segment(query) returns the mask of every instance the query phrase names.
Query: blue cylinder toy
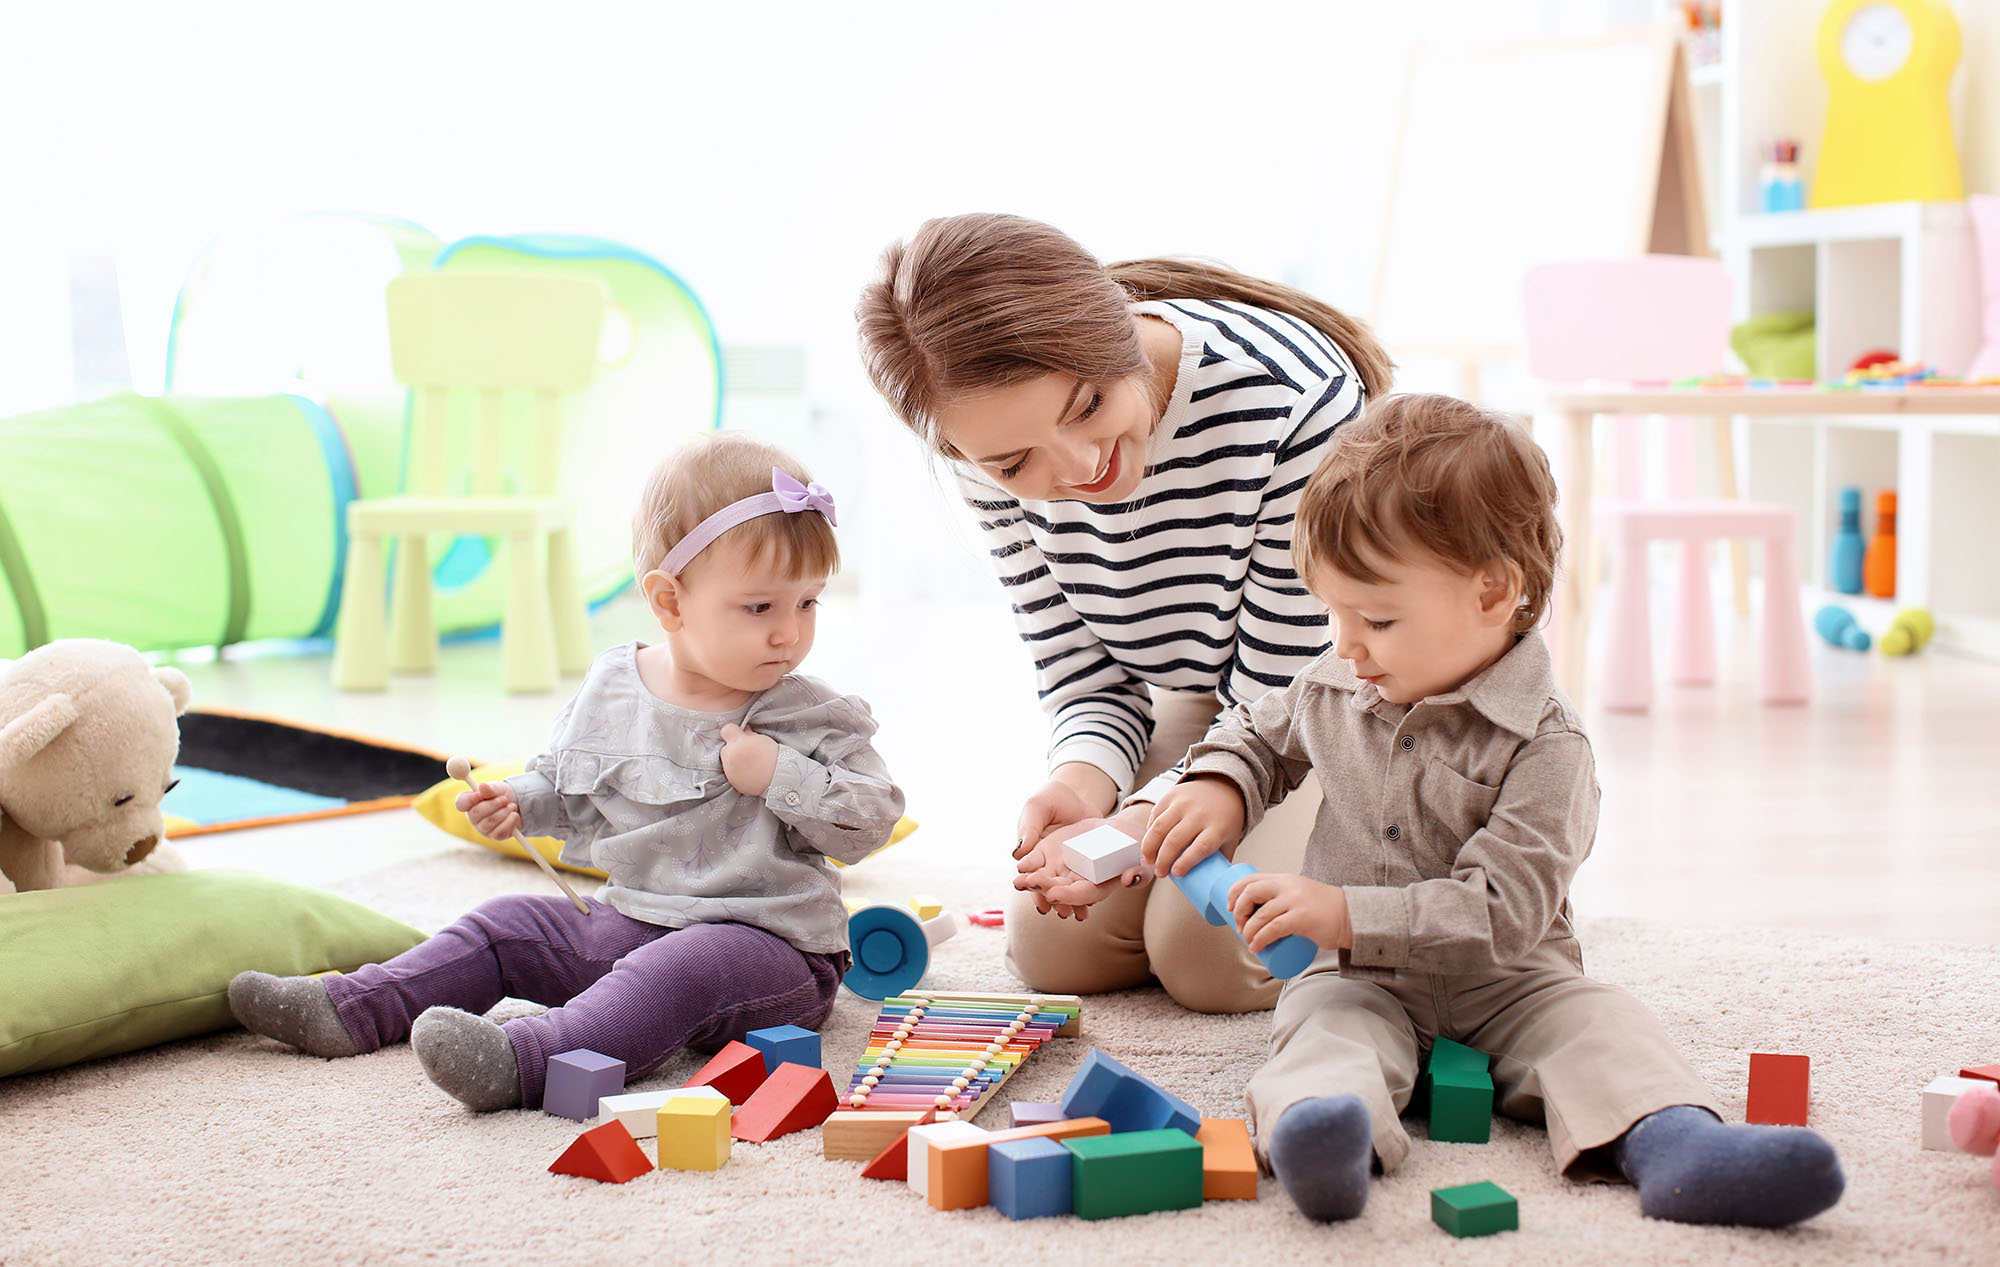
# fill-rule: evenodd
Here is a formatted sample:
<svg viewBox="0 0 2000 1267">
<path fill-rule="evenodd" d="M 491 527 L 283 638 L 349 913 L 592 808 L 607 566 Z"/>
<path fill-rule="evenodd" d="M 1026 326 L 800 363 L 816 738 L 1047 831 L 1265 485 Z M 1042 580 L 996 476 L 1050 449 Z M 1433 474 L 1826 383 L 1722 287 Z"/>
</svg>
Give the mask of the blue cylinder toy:
<svg viewBox="0 0 2000 1267">
<path fill-rule="evenodd" d="M 1830 583 L 1837 592 L 1857 595 L 1863 592 L 1863 563 L 1866 545 L 1860 526 L 1861 488 L 1849 486 L 1841 489 L 1839 497 L 1840 523 L 1832 544 L 1828 568 Z"/>
<path fill-rule="evenodd" d="M 1814 629 L 1830 644 L 1838 648 L 1866 652 L 1871 644 L 1870 636 L 1860 628 L 1852 613 L 1840 606 L 1829 604 L 1819 609 L 1814 618 Z"/>
<path fill-rule="evenodd" d="M 1257 868 L 1247 863 L 1232 863 L 1218 852 L 1203 859 L 1184 875 L 1172 877 L 1181 891 L 1212 926 L 1233 925 L 1227 902 L 1228 894 L 1238 880 L 1257 873 Z M 1257 953 L 1257 957 L 1273 978 L 1283 980 L 1296 976 L 1308 967 L 1320 948 L 1307 937 L 1292 935 L 1281 939 Z"/>
</svg>

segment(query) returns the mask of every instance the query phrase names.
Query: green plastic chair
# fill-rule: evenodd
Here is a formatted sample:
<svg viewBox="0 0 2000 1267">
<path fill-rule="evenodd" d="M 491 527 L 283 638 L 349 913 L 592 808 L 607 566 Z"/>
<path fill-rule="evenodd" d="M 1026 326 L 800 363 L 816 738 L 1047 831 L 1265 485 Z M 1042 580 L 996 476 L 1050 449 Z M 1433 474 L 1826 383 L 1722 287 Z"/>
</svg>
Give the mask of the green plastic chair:
<svg viewBox="0 0 2000 1267">
<path fill-rule="evenodd" d="M 334 659 L 335 686 L 343 690 L 384 690 L 391 672 L 428 672 L 436 667 L 437 629 L 432 607 L 432 534 L 501 537 L 509 580 L 500 634 L 504 685 L 513 692 L 549 692 L 562 674 L 581 674 L 590 662 L 586 608 L 573 536 L 574 506 L 561 492 L 562 397 L 590 384 L 608 300 L 603 284 L 592 278 L 546 274 L 443 272 L 400 276 L 386 287 L 394 377 L 414 390 L 405 493 L 353 502 L 348 509 L 350 543 Z M 394 578 L 384 613 L 386 574 L 391 544 L 395 546 Z M 461 475 L 470 448 L 470 477 Z"/>
</svg>

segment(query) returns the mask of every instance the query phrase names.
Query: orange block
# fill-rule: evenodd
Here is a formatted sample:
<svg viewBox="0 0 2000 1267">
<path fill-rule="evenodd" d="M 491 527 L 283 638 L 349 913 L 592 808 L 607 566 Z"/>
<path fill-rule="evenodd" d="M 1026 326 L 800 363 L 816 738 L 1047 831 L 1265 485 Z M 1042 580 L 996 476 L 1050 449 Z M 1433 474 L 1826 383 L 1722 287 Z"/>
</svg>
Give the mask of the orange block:
<svg viewBox="0 0 2000 1267">
<path fill-rule="evenodd" d="M 861 1177 L 902 1181 L 907 1181 L 907 1171 L 909 1128 L 905 1128 L 895 1139 L 864 1167 Z M 926 1125 L 936 1121 L 936 1108 L 925 1111 L 913 1125 Z"/>
<path fill-rule="evenodd" d="M 731 1137 L 748 1142 L 764 1142 L 792 1132 L 820 1125 L 840 1104 L 827 1070 L 788 1062 L 781 1064 L 734 1114 L 731 1124 Z"/>
<path fill-rule="evenodd" d="M 1809 1096 L 1809 1056 L 1753 1053 L 1750 1058 L 1746 1122 L 1806 1126 Z"/>
<path fill-rule="evenodd" d="M 926 1198 L 935 1209 L 948 1210 L 985 1206 L 989 1200 L 989 1167 L 988 1148 L 993 1144 L 1038 1137 L 1057 1140 L 1110 1134 L 1110 1124 L 1102 1118 L 1088 1117 L 998 1131 L 969 1139 L 934 1142 L 930 1149 Z"/>
<path fill-rule="evenodd" d="M 653 1169 L 653 1165 L 622 1123 L 616 1119 L 582 1133 L 548 1168 L 551 1173 L 575 1175 L 612 1183 L 624 1183 Z"/>
<path fill-rule="evenodd" d="M 1196 1137 L 1203 1147 L 1203 1200 L 1228 1199 L 1256 1200 L 1258 1194 L 1258 1168 L 1245 1120 L 1236 1119 L 1204 1119 Z"/>
<path fill-rule="evenodd" d="M 733 1041 L 725 1046 L 688 1081 L 687 1086 L 710 1086 L 727 1097 L 733 1106 L 742 1107 L 766 1080 L 767 1073 L 761 1052 L 745 1043 Z"/>
</svg>

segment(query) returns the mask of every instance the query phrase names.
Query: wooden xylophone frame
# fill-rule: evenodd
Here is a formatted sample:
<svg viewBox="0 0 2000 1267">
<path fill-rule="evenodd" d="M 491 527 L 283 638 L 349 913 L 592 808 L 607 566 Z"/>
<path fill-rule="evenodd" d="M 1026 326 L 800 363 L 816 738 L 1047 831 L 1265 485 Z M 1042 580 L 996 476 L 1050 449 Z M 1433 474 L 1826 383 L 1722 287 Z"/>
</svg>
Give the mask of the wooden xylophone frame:
<svg viewBox="0 0 2000 1267">
<path fill-rule="evenodd" d="M 939 1120 L 971 1120 L 1031 1054 L 1050 1038 L 1080 1034 L 1081 1002 L 1079 996 L 910 990 L 884 1001 L 839 1109 L 821 1126 L 825 1159 L 869 1161 L 929 1112 Z M 905 1078 L 923 1079 L 923 1091 L 899 1085 L 898 1064 Z M 954 1014 L 967 1011 L 988 1014 L 976 1018 Z"/>
</svg>

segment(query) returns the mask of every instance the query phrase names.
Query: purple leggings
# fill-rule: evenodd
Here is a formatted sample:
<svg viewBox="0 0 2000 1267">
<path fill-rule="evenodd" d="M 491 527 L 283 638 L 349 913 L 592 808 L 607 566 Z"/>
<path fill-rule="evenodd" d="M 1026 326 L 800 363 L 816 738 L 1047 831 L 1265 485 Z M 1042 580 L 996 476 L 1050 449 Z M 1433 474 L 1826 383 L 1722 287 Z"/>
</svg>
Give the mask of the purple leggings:
<svg viewBox="0 0 2000 1267">
<path fill-rule="evenodd" d="M 413 1019 L 428 1007 L 444 1005 L 481 1015 L 508 995 L 543 1004 L 549 1011 L 503 1024 L 519 1065 L 523 1106 L 540 1107 L 548 1058 L 583 1047 L 625 1062 L 629 1079 L 644 1076 L 686 1045 L 708 1052 L 755 1029 L 790 1024 L 814 1029 L 828 1016 L 844 967 L 844 956 L 802 952 L 768 931 L 737 923 L 699 924 L 676 930 L 630 918 L 592 898 L 588 917 L 562 897 L 509 895 L 487 901 L 421 944 L 387 962 L 324 978 L 335 1010 L 361 1053 L 406 1039 Z"/>
</svg>

